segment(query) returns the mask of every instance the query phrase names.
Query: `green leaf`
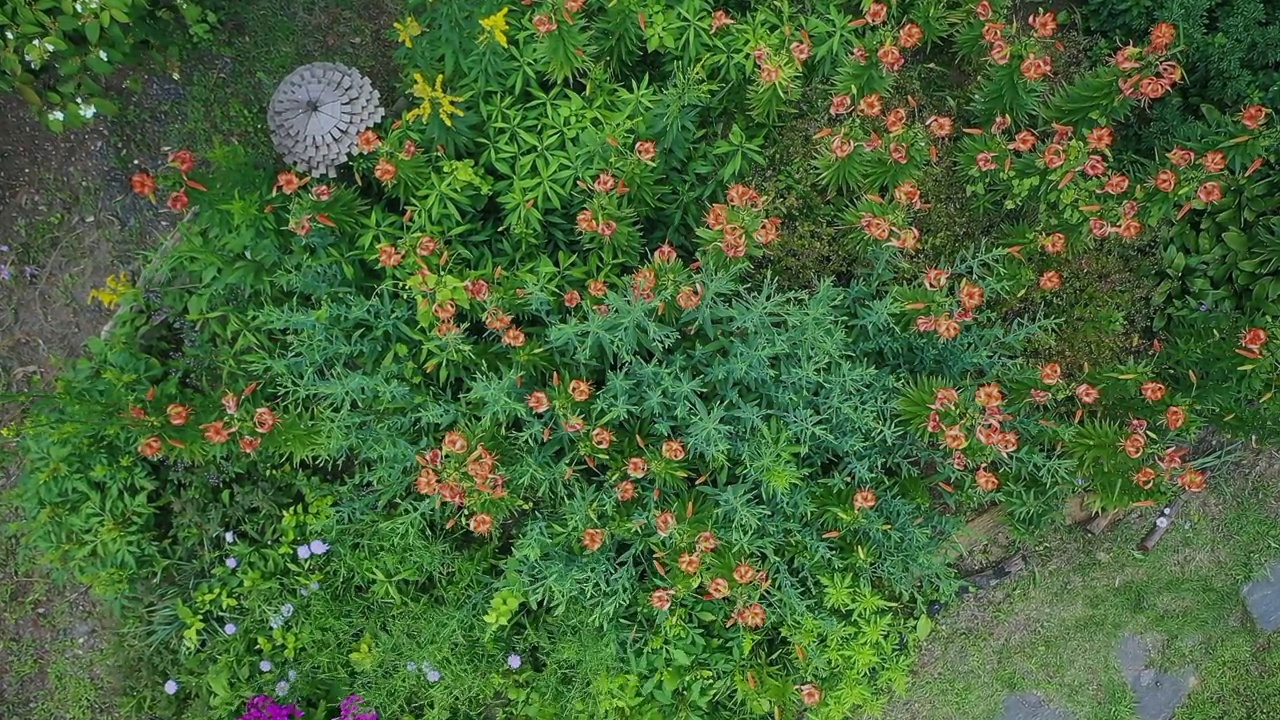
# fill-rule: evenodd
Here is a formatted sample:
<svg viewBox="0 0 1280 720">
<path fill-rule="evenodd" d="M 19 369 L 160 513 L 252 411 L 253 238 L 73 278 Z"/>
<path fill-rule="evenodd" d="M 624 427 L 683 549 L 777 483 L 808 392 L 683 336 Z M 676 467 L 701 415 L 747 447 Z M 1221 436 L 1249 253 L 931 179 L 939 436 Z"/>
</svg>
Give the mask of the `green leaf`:
<svg viewBox="0 0 1280 720">
<path fill-rule="evenodd" d="M 91 21 L 85 24 L 84 29 L 87 38 L 92 45 L 97 45 L 101 31 L 101 24 L 95 21 Z"/>
<path fill-rule="evenodd" d="M 1228 230 L 1222 234 L 1221 238 L 1229 247 L 1241 253 L 1247 252 L 1249 244 L 1246 236 L 1241 232 L 1237 230 Z"/>
<path fill-rule="evenodd" d="M 923 641 L 930 635 L 934 624 L 928 615 L 921 615 L 917 622 L 916 633 L 918 638 Z"/>
</svg>

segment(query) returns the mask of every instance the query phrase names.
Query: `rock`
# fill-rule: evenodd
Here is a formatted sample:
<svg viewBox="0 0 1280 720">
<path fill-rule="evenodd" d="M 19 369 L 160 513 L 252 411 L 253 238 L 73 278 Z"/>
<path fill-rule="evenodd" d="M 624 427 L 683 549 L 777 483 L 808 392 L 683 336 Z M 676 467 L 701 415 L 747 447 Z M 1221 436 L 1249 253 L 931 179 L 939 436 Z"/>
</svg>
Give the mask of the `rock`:
<svg viewBox="0 0 1280 720">
<path fill-rule="evenodd" d="M 1022 693 L 1017 695 L 1005 696 L 1001 720 L 1073 720 L 1073 715 L 1067 711 L 1050 705 L 1043 697 L 1036 693 Z"/>
<path fill-rule="evenodd" d="M 1137 716 L 1142 720 L 1171 720 L 1176 710 L 1186 699 L 1196 682 L 1194 669 L 1184 669 L 1174 674 L 1166 673 L 1146 667 L 1151 651 L 1151 643 L 1138 636 L 1126 633 L 1117 654 L 1122 673 L 1135 696 Z"/>
<path fill-rule="evenodd" d="M 1243 588 L 1242 593 L 1247 607 L 1260 629 L 1266 632 L 1274 632 L 1280 629 L 1280 561 L 1273 563 L 1264 576 L 1250 583 Z"/>
</svg>

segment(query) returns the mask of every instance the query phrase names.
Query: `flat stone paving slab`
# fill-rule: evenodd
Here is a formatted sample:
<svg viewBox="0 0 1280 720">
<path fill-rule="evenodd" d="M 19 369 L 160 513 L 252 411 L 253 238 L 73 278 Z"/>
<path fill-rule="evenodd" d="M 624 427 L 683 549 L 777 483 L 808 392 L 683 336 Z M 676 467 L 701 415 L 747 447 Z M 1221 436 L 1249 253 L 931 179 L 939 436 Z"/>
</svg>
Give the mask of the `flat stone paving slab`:
<svg viewBox="0 0 1280 720">
<path fill-rule="evenodd" d="M 1135 696 L 1137 703 L 1135 710 L 1140 720 L 1171 720 L 1176 710 L 1187 698 L 1196 682 L 1195 671 L 1189 668 L 1181 670 L 1176 673 L 1167 673 L 1145 667 L 1151 652 L 1151 645 L 1139 636 L 1126 633 L 1117 654 L 1122 673 Z"/>
<path fill-rule="evenodd" d="M 1000 720 L 1074 720 L 1074 716 L 1068 711 L 1053 706 L 1037 693 L 1022 693 L 1017 695 L 1005 696 L 1003 704 L 1003 711 Z"/>
<path fill-rule="evenodd" d="M 1280 629 L 1280 560 L 1271 565 L 1263 576 L 1245 586 L 1242 591 L 1246 606 L 1259 627 L 1265 632 L 1274 632 Z"/>
</svg>

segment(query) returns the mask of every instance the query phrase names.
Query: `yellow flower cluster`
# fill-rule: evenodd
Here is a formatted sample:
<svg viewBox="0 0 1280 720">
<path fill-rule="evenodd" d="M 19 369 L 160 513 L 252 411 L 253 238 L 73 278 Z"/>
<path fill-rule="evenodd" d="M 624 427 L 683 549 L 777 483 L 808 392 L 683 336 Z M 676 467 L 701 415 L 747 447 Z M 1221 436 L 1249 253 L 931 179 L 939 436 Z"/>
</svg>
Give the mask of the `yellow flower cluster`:
<svg viewBox="0 0 1280 720">
<path fill-rule="evenodd" d="M 124 295 L 132 291 L 134 288 L 126 272 L 107 276 L 105 287 L 92 289 L 89 294 L 89 301 L 99 301 L 106 309 L 116 309 Z"/>
<path fill-rule="evenodd" d="M 421 100 L 420 106 L 411 110 L 407 116 L 409 120 L 428 117 L 435 112 L 445 124 L 452 127 L 452 116 L 463 116 L 463 111 L 454 104 L 464 99 L 462 96 L 451 96 L 443 88 L 443 74 L 437 75 L 434 86 L 425 79 L 421 73 L 414 73 L 415 82 L 411 90 L 413 94 Z"/>
<path fill-rule="evenodd" d="M 422 34 L 423 29 L 417 19 L 412 16 L 408 16 L 402 21 L 393 22 L 393 27 L 397 31 L 400 42 L 409 48 L 413 48 L 413 38 Z"/>
<path fill-rule="evenodd" d="M 495 40 L 500 45 L 505 48 L 508 47 L 508 39 L 505 33 L 508 28 L 506 17 L 509 8 L 505 7 L 496 13 L 479 21 L 483 30 L 481 41 Z"/>
</svg>

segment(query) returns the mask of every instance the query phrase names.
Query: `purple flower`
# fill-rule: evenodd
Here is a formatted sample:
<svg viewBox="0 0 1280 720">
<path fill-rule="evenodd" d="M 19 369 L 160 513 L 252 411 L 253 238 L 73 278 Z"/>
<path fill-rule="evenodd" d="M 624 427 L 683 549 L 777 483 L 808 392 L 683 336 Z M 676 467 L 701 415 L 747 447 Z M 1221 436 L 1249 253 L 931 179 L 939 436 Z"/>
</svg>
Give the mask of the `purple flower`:
<svg viewBox="0 0 1280 720">
<path fill-rule="evenodd" d="M 261 672 L 270 672 L 274 666 L 272 661 L 264 659 L 259 664 L 259 668 Z"/>
<path fill-rule="evenodd" d="M 228 568 L 233 570 L 237 568 L 239 563 L 237 557 L 229 557 L 225 559 L 225 563 Z"/>
<path fill-rule="evenodd" d="M 0 264 L 0 280 L 9 281 L 12 277 L 10 266 L 8 262 L 4 263 L 5 264 Z"/>
<path fill-rule="evenodd" d="M 378 716 L 376 712 L 370 709 L 363 707 L 364 700 L 361 696 L 353 694 L 344 699 L 340 705 L 340 716 L 335 720 L 378 720 Z"/>
<path fill-rule="evenodd" d="M 176 694 L 179 688 L 179 684 L 175 679 L 170 679 L 164 684 L 163 688 L 166 694 L 171 695 Z"/>
<path fill-rule="evenodd" d="M 427 671 L 426 676 L 427 680 L 432 683 L 435 683 L 440 681 L 442 677 L 440 671 L 433 668 Z"/>
<path fill-rule="evenodd" d="M 282 705 L 268 695 L 260 695 L 253 698 L 246 703 L 246 711 L 238 720 L 296 720 L 303 717 L 303 712 L 295 705 Z M 283 682 L 276 685 L 277 694 L 284 695 L 288 690 L 288 684 Z"/>
<path fill-rule="evenodd" d="M 35 278 L 39 273 L 38 268 L 29 265 L 23 267 L 22 271 L 24 276 L 27 280 L 31 280 Z"/>
<path fill-rule="evenodd" d="M 507 659 L 507 663 L 510 669 L 515 670 L 520 668 L 522 664 L 522 659 L 519 654 L 511 653 Z"/>
<path fill-rule="evenodd" d="M 327 552 L 330 546 L 320 539 L 313 539 L 308 546 L 311 553 L 315 555 L 321 555 Z"/>
<path fill-rule="evenodd" d="M 296 553 L 299 559 L 305 560 L 312 556 L 312 551 L 308 545 L 299 545 L 296 549 Z"/>
<path fill-rule="evenodd" d="M 233 635 L 237 632 L 238 628 L 236 624 L 228 622 L 224 626 L 223 631 L 228 635 Z"/>
</svg>

